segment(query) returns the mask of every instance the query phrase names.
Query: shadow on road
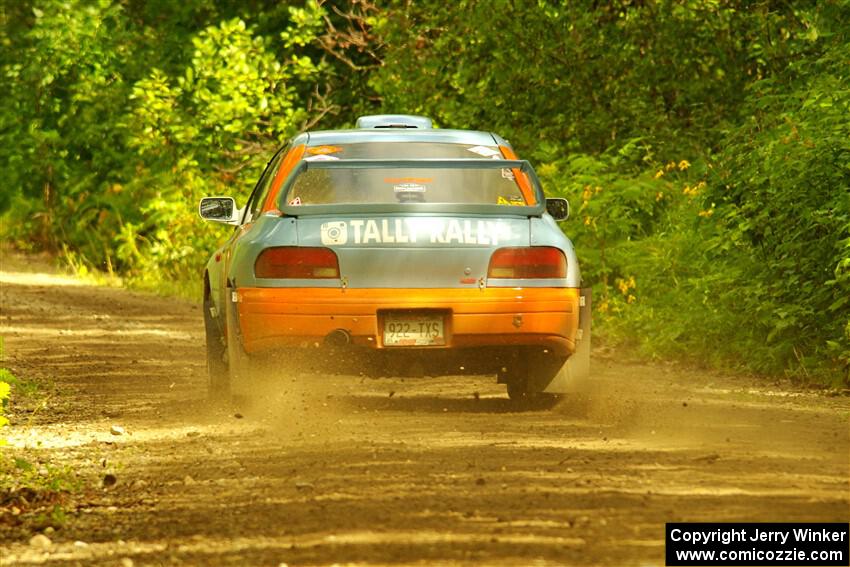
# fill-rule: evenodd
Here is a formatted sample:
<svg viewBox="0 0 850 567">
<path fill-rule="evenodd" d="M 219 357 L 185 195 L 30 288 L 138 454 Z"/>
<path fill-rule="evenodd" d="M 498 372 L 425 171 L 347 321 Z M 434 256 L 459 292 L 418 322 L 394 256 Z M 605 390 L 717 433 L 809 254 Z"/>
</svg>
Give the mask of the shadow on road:
<svg viewBox="0 0 850 567">
<path fill-rule="evenodd" d="M 461 398 L 433 395 L 399 396 L 347 395 L 335 398 L 350 407 L 368 410 L 409 412 L 414 413 L 506 414 L 512 413 L 547 412 L 553 411 L 578 416 L 587 415 L 587 399 L 573 398 L 564 398 L 553 407 L 546 402 L 537 403 L 533 402 L 519 403 L 506 398 L 486 397 Z"/>
</svg>

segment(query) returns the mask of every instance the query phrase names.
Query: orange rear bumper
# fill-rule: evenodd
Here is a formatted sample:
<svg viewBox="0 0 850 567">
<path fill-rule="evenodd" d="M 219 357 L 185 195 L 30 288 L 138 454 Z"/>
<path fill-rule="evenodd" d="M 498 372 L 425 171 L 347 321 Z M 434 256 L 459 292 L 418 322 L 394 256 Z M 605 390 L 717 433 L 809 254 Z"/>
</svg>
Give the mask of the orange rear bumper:
<svg viewBox="0 0 850 567">
<path fill-rule="evenodd" d="M 314 346 L 335 330 L 343 329 L 351 335 L 353 344 L 380 349 L 405 347 L 384 347 L 382 339 L 381 314 L 387 311 L 419 309 L 440 310 L 446 313 L 445 327 L 446 344 L 436 349 L 506 345 L 534 345 L 547 347 L 562 355 L 568 355 L 575 351 L 575 339 L 578 322 L 580 289 L 574 288 L 399 289 L 282 288 L 240 288 L 238 292 L 238 313 L 243 345 L 248 353 L 285 346 Z"/>
</svg>

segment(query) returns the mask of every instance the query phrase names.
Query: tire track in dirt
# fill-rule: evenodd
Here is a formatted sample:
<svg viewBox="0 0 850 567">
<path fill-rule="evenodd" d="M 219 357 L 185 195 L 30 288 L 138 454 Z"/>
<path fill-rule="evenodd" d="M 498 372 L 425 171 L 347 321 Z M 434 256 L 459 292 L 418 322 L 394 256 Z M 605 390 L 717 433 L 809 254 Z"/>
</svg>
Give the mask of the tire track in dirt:
<svg viewBox="0 0 850 567">
<path fill-rule="evenodd" d="M 201 312 L 195 304 L 112 288 L 89 286 L 72 279 L 23 271 L 20 259 L 5 253 L 0 279 L 0 332 L 6 339 L 7 363 L 18 375 L 39 381 L 51 396 L 46 409 L 13 408 L 9 452 L 71 465 L 91 485 L 64 502 L 68 520 L 54 532 L 49 549 L 29 547 L 36 519 L 0 508 L 0 565 L 52 563 L 114 565 L 126 558 L 137 564 L 260 565 L 439 561 L 454 563 L 621 565 L 663 564 L 663 528 L 666 521 L 848 521 L 849 401 L 752 380 L 661 365 L 632 364 L 609 358 L 597 361 L 594 382 L 551 411 L 514 412 L 501 387 L 484 378 L 392 379 L 297 375 L 279 377 L 259 407 L 237 419 L 231 410 L 206 404 Z M 114 487 L 100 488 L 100 478 L 109 472 L 118 478 Z M 118 437 L 109 432 L 116 423 L 127 431 Z"/>
</svg>

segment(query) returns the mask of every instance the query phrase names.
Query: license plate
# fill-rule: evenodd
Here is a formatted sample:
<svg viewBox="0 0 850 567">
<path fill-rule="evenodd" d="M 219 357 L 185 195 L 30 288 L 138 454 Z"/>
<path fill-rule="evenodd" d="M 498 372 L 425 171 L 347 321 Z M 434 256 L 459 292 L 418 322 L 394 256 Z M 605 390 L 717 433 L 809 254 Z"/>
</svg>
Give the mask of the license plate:
<svg viewBox="0 0 850 567">
<path fill-rule="evenodd" d="M 420 313 L 409 314 L 405 313 L 391 313 L 384 316 L 383 333 L 383 345 L 388 346 L 428 346 L 445 344 L 444 325 L 444 318 L 442 314 Z"/>
</svg>

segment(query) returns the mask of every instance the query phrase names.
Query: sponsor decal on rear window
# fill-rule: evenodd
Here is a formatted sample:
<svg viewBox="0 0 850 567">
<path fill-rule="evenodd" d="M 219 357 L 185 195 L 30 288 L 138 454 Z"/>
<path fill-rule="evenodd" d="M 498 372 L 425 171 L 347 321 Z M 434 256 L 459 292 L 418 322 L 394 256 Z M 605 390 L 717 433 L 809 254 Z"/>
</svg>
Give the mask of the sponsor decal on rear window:
<svg viewBox="0 0 850 567">
<path fill-rule="evenodd" d="M 501 153 L 496 147 L 480 146 L 475 146 L 466 149 L 469 151 L 488 158 L 495 159 L 501 159 Z"/>
<path fill-rule="evenodd" d="M 405 183 L 401 184 L 395 185 L 393 187 L 395 193 L 410 192 L 424 193 L 426 191 L 426 187 L 423 185 L 412 183 Z"/>
<path fill-rule="evenodd" d="M 335 156 L 323 154 L 318 154 L 316 155 L 312 155 L 304 158 L 304 161 L 326 161 L 339 160 L 340 158 Z"/>
<path fill-rule="evenodd" d="M 337 146 L 329 146 L 320 146 L 310 147 L 306 149 L 306 153 L 310 155 L 324 155 L 342 152 L 342 148 Z"/>
<path fill-rule="evenodd" d="M 321 241 L 324 245 L 413 244 L 422 243 L 456 245 L 498 246 L 500 242 L 508 241 L 513 238 L 511 226 L 503 221 L 417 218 L 396 219 L 355 219 L 322 223 L 320 227 Z"/>
<path fill-rule="evenodd" d="M 497 205 L 521 206 L 525 206 L 525 202 L 521 196 L 516 195 L 508 197 L 499 196 L 497 200 Z"/>
</svg>

